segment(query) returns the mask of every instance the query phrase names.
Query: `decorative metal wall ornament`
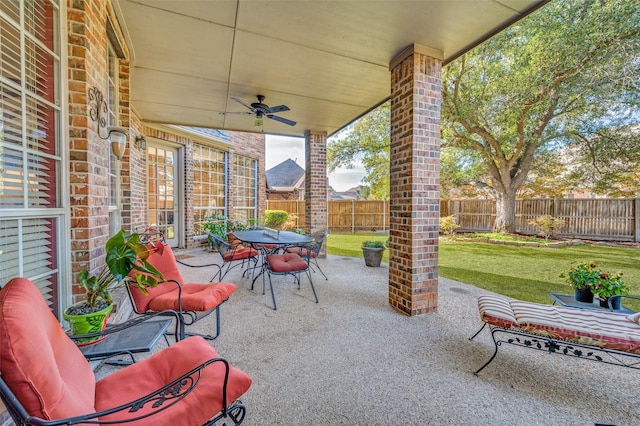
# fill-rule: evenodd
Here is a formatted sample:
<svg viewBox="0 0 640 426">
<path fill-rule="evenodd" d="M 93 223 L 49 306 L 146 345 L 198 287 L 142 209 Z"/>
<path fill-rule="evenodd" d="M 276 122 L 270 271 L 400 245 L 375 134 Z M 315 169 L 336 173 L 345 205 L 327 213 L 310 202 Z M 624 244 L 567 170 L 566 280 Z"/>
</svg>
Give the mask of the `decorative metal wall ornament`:
<svg viewBox="0 0 640 426">
<path fill-rule="evenodd" d="M 106 102 L 102 93 L 97 87 L 91 87 L 88 92 L 89 117 L 98 123 L 97 135 L 104 140 L 109 140 L 111 144 L 111 150 L 118 160 L 122 158 L 126 149 L 126 140 L 129 130 L 121 127 L 107 127 L 107 116 L 108 112 Z M 107 131 L 107 136 L 102 136 L 101 131 L 105 127 Z"/>
</svg>

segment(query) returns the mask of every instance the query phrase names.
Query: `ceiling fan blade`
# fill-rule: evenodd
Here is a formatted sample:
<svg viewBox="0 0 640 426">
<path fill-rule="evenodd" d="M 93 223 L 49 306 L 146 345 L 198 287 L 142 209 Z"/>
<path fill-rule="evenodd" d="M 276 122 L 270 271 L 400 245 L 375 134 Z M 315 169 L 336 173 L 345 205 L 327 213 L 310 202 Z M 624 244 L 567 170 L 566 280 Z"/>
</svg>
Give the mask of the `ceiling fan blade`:
<svg viewBox="0 0 640 426">
<path fill-rule="evenodd" d="M 255 112 L 255 108 L 254 108 L 250 105 L 238 98 L 232 97 L 231 98 L 231 99 L 241 104 L 252 111 L 253 112 Z"/>
<path fill-rule="evenodd" d="M 274 113 L 288 111 L 291 109 L 288 106 L 284 105 L 278 105 L 280 106 L 276 106 L 268 108 L 268 112 L 270 113 Z"/>
<path fill-rule="evenodd" d="M 245 112 L 219 112 L 220 115 L 251 115 L 255 113 L 247 111 Z"/>
<path fill-rule="evenodd" d="M 288 119 L 271 114 L 268 114 L 267 117 L 269 118 L 280 122 L 291 126 L 295 126 L 296 124 L 296 122 Z"/>
</svg>

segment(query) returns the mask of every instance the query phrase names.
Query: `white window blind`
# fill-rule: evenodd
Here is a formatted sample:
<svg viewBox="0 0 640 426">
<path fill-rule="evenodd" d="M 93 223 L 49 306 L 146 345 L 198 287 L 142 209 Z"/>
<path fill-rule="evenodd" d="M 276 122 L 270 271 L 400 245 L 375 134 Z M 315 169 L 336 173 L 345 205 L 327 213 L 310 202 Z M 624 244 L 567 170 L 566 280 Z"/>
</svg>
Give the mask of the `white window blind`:
<svg viewBox="0 0 640 426">
<path fill-rule="evenodd" d="M 64 214 L 60 201 L 60 159 L 59 133 L 61 116 L 60 103 L 60 69 L 59 0 L 12 0 L 0 2 L 0 105 L 0 264 L 0 286 L 13 277 L 22 276 L 32 280 L 38 285 L 53 309 L 57 310 L 59 259 L 56 252 L 61 220 Z"/>
</svg>

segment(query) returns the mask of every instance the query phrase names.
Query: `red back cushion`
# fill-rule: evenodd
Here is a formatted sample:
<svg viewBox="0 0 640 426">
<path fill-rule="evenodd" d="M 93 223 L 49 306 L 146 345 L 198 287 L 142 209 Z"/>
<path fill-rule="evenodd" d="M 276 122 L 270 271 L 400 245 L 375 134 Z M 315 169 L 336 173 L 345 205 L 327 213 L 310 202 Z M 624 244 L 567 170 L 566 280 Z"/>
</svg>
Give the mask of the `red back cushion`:
<svg viewBox="0 0 640 426">
<path fill-rule="evenodd" d="M 60 324 L 48 307 L 40 291 L 31 281 L 24 278 L 13 278 L 0 292 L 0 371 L 5 381 L 29 414 L 46 419 L 55 419 L 94 412 L 95 377 L 92 369 L 78 348 L 65 333 Z"/>
<path fill-rule="evenodd" d="M 159 244 L 163 244 L 161 250 L 152 245 L 148 246 L 153 253 L 148 257 L 147 261 L 162 273 L 166 280 L 174 280 L 182 284 L 185 282 L 178 268 L 174 253 L 169 246 L 164 243 L 154 243 L 155 245 Z M 149 304 L 153 298 L 173 290 L 177 288 L 174 283 L 169 282 L 160 284 L 156 287 L 147 289 L 149 294 L 145 295 L 138 289 L 135 283 L 129 286 L 130 292 L 136 312 L 143 313 L 149 310 Z M 136 276 L 132 270 L 131 277 Z"/>
</svg>

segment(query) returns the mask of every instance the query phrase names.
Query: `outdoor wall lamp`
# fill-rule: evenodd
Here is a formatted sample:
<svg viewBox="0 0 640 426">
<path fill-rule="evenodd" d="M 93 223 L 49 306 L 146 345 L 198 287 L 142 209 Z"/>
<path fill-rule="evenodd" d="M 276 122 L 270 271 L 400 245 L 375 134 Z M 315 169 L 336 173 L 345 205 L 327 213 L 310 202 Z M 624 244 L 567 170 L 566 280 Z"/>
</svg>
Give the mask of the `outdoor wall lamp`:
<svg viewBox="0 0 640 426">
<path fill-rule="evenodd" d="M 93 87 L 88 90 L 89 104 L 89 115 L 92 120 L 98 122 L 98 137 L 104 140 L 109 140 L 111 145 L 111 150 L 115 157 L 119 160 L 122 158 L 126 149 L 127 135 L 130 133 L 128 129 L 120 127 L 107 127 L 106 123 L 107 105 L 102 93 L 97 87 Z M 102 136 L 101 131 L 105 127 L 107 132 L 106 136 Z"/>
<path fill-rule="evenodd" d="M 144 136 L 137 136 L 135 139 L 135 145 L 138 149 L 145 150 L 146 150 L 146 140 Z"/>
</svg>

